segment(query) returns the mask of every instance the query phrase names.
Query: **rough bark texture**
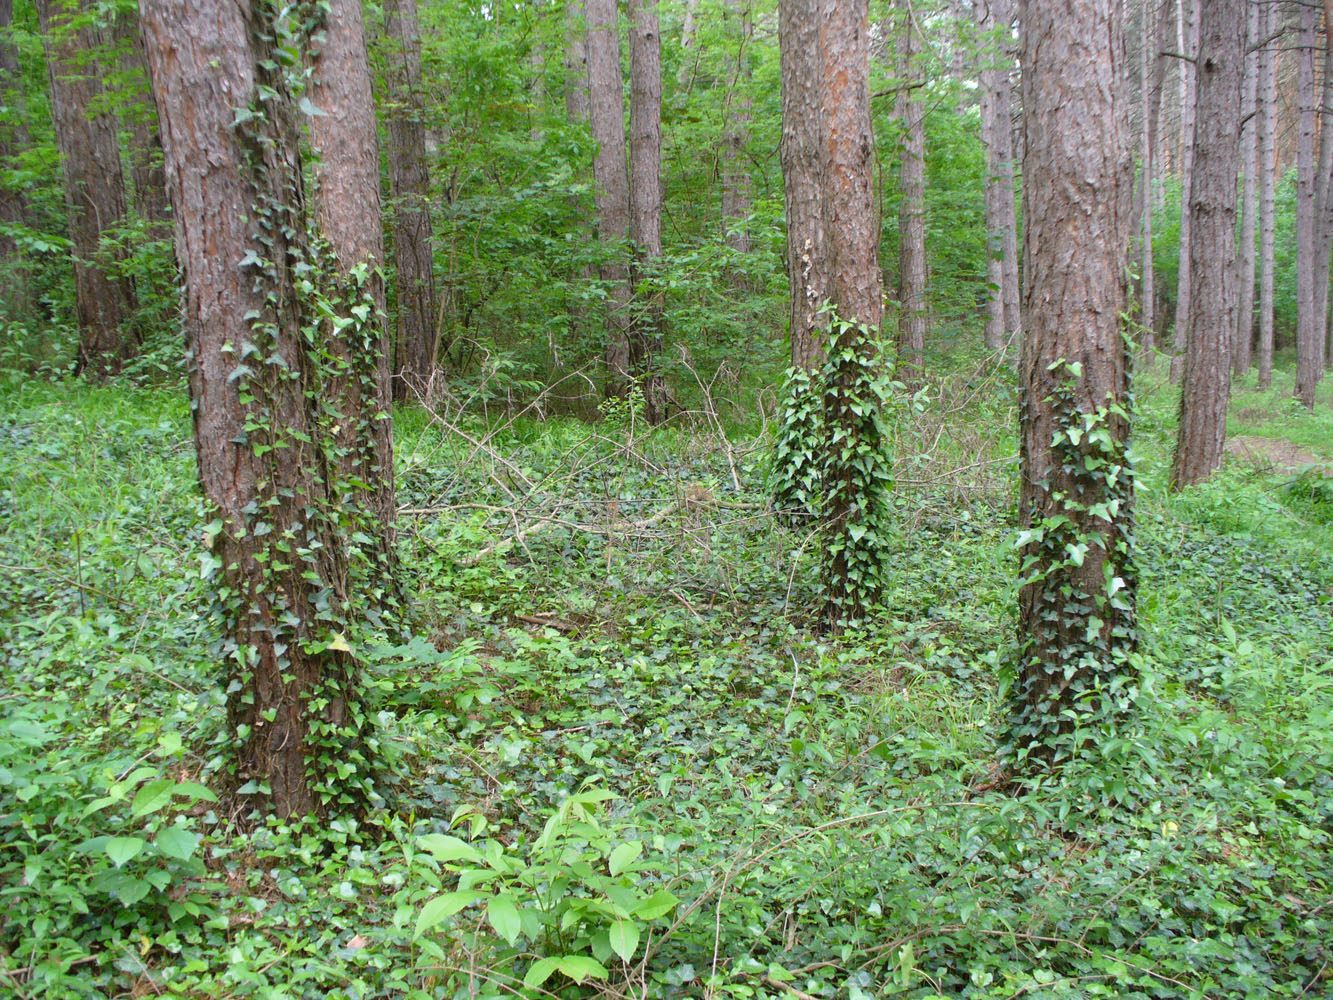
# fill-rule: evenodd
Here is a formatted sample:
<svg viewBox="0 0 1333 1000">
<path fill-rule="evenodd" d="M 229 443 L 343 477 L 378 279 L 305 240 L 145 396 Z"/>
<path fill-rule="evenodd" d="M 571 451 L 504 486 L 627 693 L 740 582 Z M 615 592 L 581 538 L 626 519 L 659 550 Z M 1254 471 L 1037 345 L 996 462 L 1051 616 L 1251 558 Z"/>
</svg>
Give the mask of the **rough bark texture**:
<svg viewBox="0 0 1333 1000">
<path fill-rule="evenodd" d="M 1012 13 L 1009 0 L 979 0 L 975 5 L 979 28 L 999 50 L 988 56 L 980 77 L 980 102 L 983 141 L 987 149 L 986 202 L 986 222 L 989 245 L 987 276 L 990 287 L 984 333 L 986 346 L 1002 355 L 1020 335 L 1020 319 L 1017 256 L 1017 232 L 1014 189 L 1010 89 L 1011 55 L 1009 50 Z"/>
<path fill-rule="evenodd" d="M 752 26 L 745 0 L 726 0 L 728 22 L 734 25 L 735 56 L 731 61 L 726 122 L 722 144 L 722 218 L 728 244 L 739 253 L 747 253 L 750 248 L 749 234 L 745 224 L 751 210 L 751 177 L 746 151 L 749 141 L 751 102 L 745 89 L 749 83 L 749 48 Z M 736 274 L 737 283 L 744 283 L 744 274 Z"/>
<path fill-rule="evenodd" d="M 1240 155 L 1239 145 L 1246 24 L 1246 0 L 1201 0 L 1204 16 L 1197 63 L 1198 93 L 1192 180 L 1189 191 L 1193 296 L 1191 305 L 1182 386 L 1180 420 L 1172 476 L 1173 487 L 1180 488 L 1206 479 L 1221 464 L 1230 382 L 1230 349 L 1236 327 L 1236 187 Z"/>
<path fill-rule="evenodd" d="M 343 353 L 347 371 L 327 387 L 343 417 L 336 436 L 341 454 L 340 477 L 371 485 L 382 532 L 382 557 L 391 562 L 391 534 L 395 515 L 391 410 L 391 350 L 385 314 L 384 260 L 378 140 L 361 0 L 327 0 L 328 7 L 311 56 L 310 100 L 322 113 L 308 118 L 311 145 L 316 153 L 314 207 L 316 226 L 328 242 L 341 278 L 346 282 L 352 269 L 365 267 L 365 284 L 359 287 L 370 295 L 377 307 L 364 324 L 377 357 L 370 359 L 346 355 L 361 348 L 335 338 L 334 349 Z M 358 440 L 368 433 L 369 443 Z"/>
<path fill-rule="evenodd" d="M 1259 159 L 1257 169 L 1259 184 L 1260 255 L 1259 260 L 1259 330 L 1257 350 L 1258 386 L 1265 390 L 1271 385 L 1274 344 L 1274 297 L 1276 149 L 1275 136 L 1277 98 L 1274 45 L 1270 38 L 1274 21 L 1272 6 L 1259 4 L 1260 38 L 1265 41 L 1259 52 L 1258 81 L 1258 127 Z"/>
<path fill-rule="evenodd" d="M 1198 76 L 1197 64 L 1194 60 L 1200 46 L 1200 6 L 1207 0 L 1180 0 L 1180 50 L 1188 59 L 1178 61 L 1182 76 L 1180 117 L 1182 145 L 1181 164 L 1181 184 L 1183 193 L 1191 191 L 1194 163 Z M 1181 206 L 1176 305 L 1173 336 L 1172 381 L 1178 381 L 1182 368 L 1192 303 L 1194 269 L 1191 265 L 1191 232 L 1193 221 L 1191 197 L 1182 196 Z"/>
<path fill-rule="evenodd" d="M 389 48 L 387 60 L 389 168 L 394 225 L 393 234 L 397 304 L 397 338 L 394 368 L 396 395 L 429 394 L 436 363 L 438 306 L 433 271 L 433 230 L 430 206 L 430 181 L 427 160 L 420 45 L 416 0 L 386 0 L 384 9 Z"/>
<path fill-rule="evenodd" d="M 661 256 L 661 59 L 659 23 L 656 0 L 631 0 L 630 202 L 633 252 L 632 283 L 643 298 L 636 311 L 630 337 L 630 368 L 644 395 L 644 417 L 653 425 L 666 417 L 666 387 L 656 365 L 662 346 L 663 307 L 659 293 L 638 291 L 643 281 L 652 279 L 652 270 Z"/>
<path fill-rule="evenodd" d="M 95 104 L 104 89 L 98 65 L 81 57 L 100 43 L 99 33 L 93 25 L 71 26 L 70 19 L 87 11 L 86 0 L 40 0 L 36 3 L 47 52 L 52 115 L 63 164 L 69 231 L 73 246 L 76 299 L 80 340 L 79 367 L 99 377 L 116 372 L 133 350 L 134 340 L 126 327 L 134 311 L 134 293 L 129 281 L 112 277 L 95 263 L 102 233 L 123 220 L 127 209 L 116 122 L 110 114 L 91 115 Z"/>
<path fill-rule="evenodd" d="M 814 370 L 823 364 L 826 323 L 819 310 L 829 296 L 827 248 L 825 244 L 821 188 L 822 162 L 823 107 L 819 87 L 819 23 L 811 0 L 779 0 L 782 124 L 780 152 L 783 171 L 787 238 L 786 255 L 791 298 L 790 338 L 792 367 Z"/>
<path fill-rule="evenodd" d="M 1025 289 L 1025 329 L 1020 367 L 1021 475 L 1020 520 L 1024 529 L 1040 527 L 1047 518 L 1070 518 L 1069 530 L 1089 547 L 1077 567 L 1036 540 L 1026 546 L 1022 555 L 1035 561 L 1019 595 L 1021 660 L 1015 688 L 1015 737 L 1019 747 L 1043 755 L 1039 742 L 1072 704 L 1074 697 L 1117 669 L 1116 653 L 1132 642 L 1134 614 L 1132 577 L 1126 562 L 1132 499 L 1125 472 L 1114 460 L 1095 477 L 1056 445 L 1063 421 L 1083 418 L 1058 411 L 1055 395 L 1068 385 L 1069 405 L 1081 415 L 1103 412 L 1110 441 L 1098 457 L 1121 455 L 1130 427 L 1119 407 L 1128 407 L 1127 353 L 1120 322 L 1127 298 L 1123 271 L 1129 244 L 1133 180 L 1123 88 L 1125 58 L 1120 5 L 1113 0 L 1092 0 L 1070 5 L 1020 0 L 1021 84 L 1024 129 L 1023 190 Z M 1109 596 L 1107 580 L 1119 577 L 1129 585 Z M 1114 502 L 1114 509 L 1099 517 L 1087 508 Z M 1079 445 L 1093 454 L 1093 444 L 1084 436 Z M 1076 375 L 1058 362 L 1081 365 Z"/>
<path fill-rule="evenodd" d="M 257 8 L 224 0 L 141 0 L 141 20 L 161 125 L 169 192 L 174 210 L 177 256 L 185 281 L 184 312 L 194 430 L 203 495 L 218 517 L 212 543 L 226 628 L 224 656 L 237 684 L 228 701 L 228 723 L 238 738 L 237 780 L 267 783 L 273 808 L 281 816 L 322 811 L 316 780 L 323 777 L 314 746 L 330 728 L 345 735 L 354 697 L 354 662 L 347 652 L 325 648 L 329 628 L 351 599 L 348 541 L 334 519 L 327 484 L 333 477 L 320 361 L 306 344 L 305 329 L 320 324 L 297 290 L 296 264 L 309 257 L 298 118 L 270 42 L 271 26 L 257 23 Z M 264 114 L 238 126 L 238 111 L 258 104 L 259 87 L 270 88 Z M 358 743 L 339 737 L 338 760 L 357 760 Z"/>
<path fill-rule="evenodd" d="M 1254 296 L 1256 265 L 1255 248 L 1257 227 L 1258 189 L 1256 173 L 1258 160 L 1258 124 L 1256 115 L 1258 80 L 1258 52 L 1254 49 L 1259 38 L 1259 4 L 1249 3 L 1247 23 L 1247 51 L 1244 68 L 1241 147 L 1241 168 L 1243 172 L 1240 237 L 1240 251 L 1237 264 L 1238 298 L 1235 339 L 1233 345 L 1232 368 L 1236 375 L 1244 375 L 1251 368 L 1254 325 Z"/>
<path fill-rule="evenodd" d="M 17 49 L 10 36 L 12 21 L 12 0 L 0 0 L 0 103 L 9 109 L 11 120 L 0 124 L 0 166 L 4 166 L 26 143 L 27 138 L 21 128 L 22 118 L 20 108 L 21 89 L 19 75 L 20 70 Z M 23 223 L 26 217 L 26 200 L 21 191 L 0 185 L 0 225 Z M 0 258 L 10 258 L 16 253 L 16 247 L 12 238 L 0 233 Z M 16 289 L 11 288 L 7 297 L 11 306 L 23 309 L 25 296 L 15 294 Z"/>
<path fill-rule="evenodd" d="M 1322 96 L 1320 102 L 1320 142 L 1315 194 L 1315 241 L 1316 245 L 1314 286 L 1315 294 L 1314 314 L 1321 370 L 1333 360 L 1328 349 L 1329 324 L 1328 317 L 1330 262 L 1330 253 L 1333 249 L 1333 128 L 1329 127 L 1333 119 L 1333 0 L 1324 0 L 1323 59 Z"/>
<path fill-rule="evenodd" d="M 1315 220 L 1315 133 L 1317 109 L 1314 75 L 1317 11 L 1311 6 L 1301 6 L 1299 14 L 1298 86 L 1297 189 L 1296 223 L 1297 241 L 1297 371 L 1295 394 L 1307 409 L 1313 410 L 1317 385 L 1321 372 L 1321 325 L 1316 314 L 1318 298 L 1315 292 L 1317 239 Z"/>
<path fill-rule="evenodd" d="M 594 162 L 595 200 L 599 238 L 618 247 L 629 237 L 629 198 L 624 119 L 624 101 L 615 0 L 585 0 L 591 131 L 598 148 Z M 606 394 L 610 399 L 624 396 L 631 378 L 629 339 L 631 297 L 627 269 L 618 255 L 601 267 L 601 277 L 609 286 L 605 356 L 606 364 Z"/>
<path fill-rule="evenodd" d="M 918 34 L 911 5 L 904 0 L 898 0 L 898 27 L 897 76 L 900 84 L 894 108 L 901 132 L 899 180 L 899 279 L 898 296 L 900 311 L 897 347 L 899 376 L 908 382 L 920 376 L 928 318 L 926 293 L 927 271 L 925 236 L 924 112 L 919 101 Z"/>
</svg>

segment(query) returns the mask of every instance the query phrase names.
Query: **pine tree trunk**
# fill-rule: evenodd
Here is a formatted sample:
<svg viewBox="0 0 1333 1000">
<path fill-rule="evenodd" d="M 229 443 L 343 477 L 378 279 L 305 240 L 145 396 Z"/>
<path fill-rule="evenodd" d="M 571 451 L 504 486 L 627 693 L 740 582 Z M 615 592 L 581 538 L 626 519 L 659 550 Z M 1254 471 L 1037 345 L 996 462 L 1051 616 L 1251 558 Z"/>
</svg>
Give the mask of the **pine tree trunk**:
<svg viewBox="0 0 1333 1000">
<path fill-rule="evenodd" d="M 819 310 L 830 295 L 822 202 L 822 161 L 823 109 L 819 86 L 819 23 L 811 0 L 779 0 L 782 124 L 780 152 L 783 171 L 785 216 L 787 226 L 786 257 L 791 299 L 790 338 L 792 367 L 811 371 L 822 366 L 825 355 L 823 339 L 828 325 Z"/>
<path fill-rule="evenodd" d="M 18 52 L 10 34 L 12 26 L 12 0 L 0 0 L 0 104 L 9 109 L 8 121 L 0 122 L 0 168 L 7 168 L 10 160 L 27 144 L 27 136 L 22 124 L 22 92 Z M 0 226 L 24 223 L 27 213 L 26 200 L 21 190 L 0 184 Z M 13 239 L 0 232 L 0 259 L 8 260 L 15 257 L 17 249 Z M 11 288 L 7 297 L 10 306 L 17 312 L 26 308 L 26 294 L 17 294 L 22 290 Z M 17 277 L 11 273 L 7 278 L 12 282 Z"/>
<path fill-rule="evenodd" d="M 594 162 L 595 200 L 599 236 L 613 255 L 599 270 L 609 290 L 605 354 L 607 372 L 605 390 L 608 398 L 621 398 L 627 393 L 632 374 L 629 343 L 631 294 L 621 248 L 629 236 L 629 199 L 624 120 L 624 101 L 615 0 L 585 0 L 591 131 L 598 148 Z"/>
<path fill-rule="evenodd" d="M 379 528 L 369 496 L 348 510 L 353 491 L 334 494 L 336 442 L 324 350 L 353 312 L 324 316 L 305 285 L 326 279 L 318 240 L 310 240 L 301 149 L 301 125 L 273 40 L 276 34 L 268 9 L 220 0 L 141 0 L 141 18 L 161 128 L 179 261 L 185 280 L 184 321 L 190 360 L 189 381 L 201 486 L 217 517 L 209 529 L 230 683 L 227 722 L 237 744 L 237 780 L 257 783 L 279 816 L 365 808 L 373 754 L 363 739 L 364 711 L 358 703 L 355 660 L 343 632 L 351 610 L 372 601 L 383 587 L 357 556 L 356 535 Z"/>
<path fill-rule="evenodd" d="M 130 281 L 112 276 L 97 263 L 102 234 L 121 222 L 127 213 L 126 200 L 116 122 L 110 114 L 93 114 L 104 85 L 98 68 L 81 57 L 100 43 L 100 33 L 84 15 L 89 13 L 85 0 L 76 5 L 57 0 L 36 0 L 47 53 L 52 115 L 64 170 L 66 206 L 73 252 L 79 335 L 79 368 L 99 378 L 117 372 L 133 351 L 134 339 L 127 328 L 136 307 Z"/>
<path fill-rule="evenodd" d="M 636 311 L 630 335 L 630 370 L 643 392 L 645 419 L 653 425 L 666 417 L 666 389 L 657 365 L 662 346 L 663 307 L 660 293 L 650 287 L 661 255 L 661 63 L 659 23 L 656 0 L 631 0 L 630 208 L 633 252 L 631 284 L 644 299 Z"/>
<path fill-rule="evenodd" d="M 1274 43 L 1270 38 L 1274 21 L 1271 5 L 1259 4 L 1260 36 L 1264 43 L 1259 51 L 1258 80 L 1258 156 L 1260 253 L 1259 260 L 1259 332 L 1257 349 L 1258 385 L 1262 390 L 1271 387 L 1274 346 L 1275 221 L 1276 146 L 1275 135 L 1277 108 L 1277 80 Z"/>
<path fill-rule="evenodd" d="M 346 297 L 366 296 L 376 308 L 356 326 L 357 338 L 339 337 L 332 341 L 343 369 L 326 390 L 325 405 L 338 405 L 342 417 L 335 432 L 340 480 L 367 484 L 371 489 L 383 543 L 379 553 L 386 566 L 392 566 L 392 531 L 395 514 L 392 442 L 390 345 L 385 314 L 384 253 L 380 192 L 380 156 L 361 0 L 326 0 L 327 7 L 311 58 L 310 100 L 321 113 L 309 118 L 310 141 L 317 156 L 313 205 L 316 225 L 329 244 Z"/>
<path fill-rule="evenodd" d="M 397 303 L 397 336 L 394 389 L 399 398 L 415 393 L 429 398 L 436 367 L 438 306 L 433 270 L 433 237 L 419 32 L 416 0 L 386 0 L 384 9 L 389 48 L 385 64 L 390 108 L 387 126 L 389 145 L 390 190 L 393 200 L 393 234 Z"/>
<path fill-rule="evenodd" d="M 745 88 L 749 85 L 749 46 L 752 29 L 748 10 L 744 6 L 745 0 L 727 0 L 727 18 L 736 25 L 735 38 L 736 50 L 729 82 L 727 116 L 722 145 L 722 217 L 727 243 L 739 253 L 749 253 L 750 240 L 746 225 L 751 209 L 751 178 L 746 151 L 750 138 L 751 101 Z M 744 273 L 734 275 L 737 285 L 744 285 Z"/>
<path fill-rule="evenodd" d="M 923 108 L 917 98 L 920 76 L 917 60 L 917 31 L 911 6 L 903 0 L 898 0 L 899 46 L 897 55 L 899 87 L 895 113 L 901 128 L 900 198 L 899 221 L 900 256 L 898 298 L 901 311 L 897 345 L 899 374 L 904 381 L 911 382 L 921 375 L 927 327 L 924 164 L 925 146 Z"/>
<path fill-rule="evenodd" d="M 1172 381 L 1179 381 L 1182 369 L 1192 304 L 1194 270 L 1190 256 L 1193 243 L 1191 236 L 1194 214 L 1191 198 L 1193 183 L 1198 76 L 1196 56 L 1200 45 L 1200 6 L 1206 0 L 1179 0 L 1178 40 L 1181 44 L 1180 50 L 1188 59 L 1179 61 L 1182 76 L 1180 117 L 1182 145 L 1181 164 L 1181 204 L 1176 306 L 1173 337 Z"/>
<path fill-rule="evenodd" d="M 565 98 L 567 118 L 573 124 L 587 123 L 589 118 L 588 52 L 585 16 L 581 0 L 569 0 L 565 9 Z"/>
<path fill-rule="evenodd" d="M 1241 194 L 1240 252 L 1236 270 L 1238 299 L 1236 309 L 1236 338 L 1232 348 L 1231 369 L 1237 376 L 1249 372 L 1253 357 L 1254 335 L 1254 238 L 1258 230 L 1259 192 L 1258 178 L 1254 175 L 1259 163 L 1259 121 L 1256 113 L 1259 97 L 1259 6 L 1251 2 L 1247 19 L 1245 69 L 1241 113 L 1244 123 L 1241 128 L 1241 168 L 1244 178 Z"/>
<path fill-rule="evenodd" d="M 1330 253 L 1333 249 L 1333 128 L 1329 127 L 1333 119 L 1333 0 L 1324 0 L 1324 10 L 1322 98 L 1320 102 L 1320 141 L 1315 196 L 1316 219 L 1315 226 L 1316 243 L 1314 288 L 1315 292 L 1314 316 L 1317 329 L 1316 341 L 1319 349 L 1319 366 L 1320 372 L 1332 359 L 1327 348 L 1329 330 L 1328 315 L 1329 297 Z"/>
<path fill-rule="evenodd" d="M 975 4 L 979 28 L 986 40 L 999 46 L 999 51 L 987 56 L 980 78 L 980 102 L 983 141 L 987 149 L 986 204 L 986 223 L 989 243 L 987 273 L 989 288 L 984 336 L 986 347 L 1002 356 L 1019 332 L 1017 274 L 1017 244 L 1013 174 L 1013 141 L 1010 117 L 1010 79 L 1011 57 L 1009 51 L 1011 12 L 1008 0 L 990 0 Z"/>
<path fill-rule="evenodd" d="M 117 11 L 113 27 L 121 51 L 123 68 L 132 85 L 140 89 L 136 99 L 127 107 L 126 122 L 130 136 L 129 153 L 130 175 L 133 186 L 133 205 L 136 212 L 157 231 L 169 232 L 170 220 L 163 168 L 161 144 L 155 109 L 149 89 L 142 35 L 137 24 L 137 13 Z"/>
<path fill-rule="evenodd" d="M 1123 462 L 1129 433 L 1128 357 L 1120 322 L 1127 300 L 1124 272 L 1131 232 L 1133 167 L 1129 144 L 1122 6 L 1114 0 L 1091 0 L 1071 5 L 1019 0 L 1024 131 L 1023 194 L 1026 326 L 1021 355 L 1021 526 L 1035 536 L 1022 549 L 1025 581 L 1019 592 L 1020 659 L 1009 735 L 1019 753 L 1047 761 L 1060 755 L 1059 741 L 1072 727 L 1070 712 L 1083 710 L 1079 697 L 1124 670 L 1134 639 L 1134 584 L 1131 546 L 1133 486 Z M 1107 432 L 1105 439 L 1059 433 L 1091 419 Z M 1065 541 L 1087 549 L 1077 566 L 1065 556 Z"/>
<path fill-rule="evenodd" d="M 1299 108 L 1297 150 L 1297 303 L 1298 307 L 1296 396 L 1308 410 L 1313 410 L 1317 383 L 1321 373 L 1321 325 L 1316 314 L 1318 299 L 1315 288 L 1317 240 L 1315 213 L 1315 133 L 1317 109 L 1314 73 L 1317 13 L 1313 6 L 1305 5 L 1299 9 L 1298 94 Z"/>
<path fill-rule="evenodd" d="M 1154 129 L 1154 104 L 1160 94 L 1160 83 L 1155 74 L 1155 65 L 1159 60 L 1152 51 L 1156 37 L 1153 13 L 1153 0 L 1142 0 L 1140 11 L 1141 50 L 1140 55 L 1140 92 L 1141 102 L 1139 210 L 1140 214 L 1140 281 L 1139 316 L 1142 340 L 1141 349 L 1149 358 L 1154 347 L 1154 319 L 1155 273 L 1153 251 Z"/>
<path fill-rule="evenodd" d="M 1245 58 L 1246 0 L 1201 0 L 1204 16 L 1197 63 L 1198 98 L 1190 201 L 1192 220 L 1190 259 L 1194 263 L 1193 290 L 1182 385 L 1179 428 L 1171 484 L 1178 489 L 1204 480 L 1221 464 L 1230 384 L 1230 350 L 1236 327 L 1236 188 L 1239 166 L 1242 86 Z"/>
</svg>

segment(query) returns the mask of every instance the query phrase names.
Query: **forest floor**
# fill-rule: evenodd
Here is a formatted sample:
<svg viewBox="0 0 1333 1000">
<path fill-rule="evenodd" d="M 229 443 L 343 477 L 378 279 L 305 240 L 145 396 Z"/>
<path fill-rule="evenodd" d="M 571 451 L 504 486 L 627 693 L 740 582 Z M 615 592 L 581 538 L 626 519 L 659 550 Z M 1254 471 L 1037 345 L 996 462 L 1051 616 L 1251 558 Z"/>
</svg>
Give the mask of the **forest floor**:
<svg viewBox="0 0 1333 1000">
<path fill-rule="evenodd" d="M 1229 435 L 1281 443 L 1260 462 L 1233 455 L 1212 482 L 1175 496 L 1165 491 L 1177 400 L 1161 367 L 1139 377 L 1135 445 L 1139 472 L 1140 644 L 1137 713 L 1062 776 L 1014 796 L 1002 781 L 997 744 L 1015 632 L 1015 394 L 1008 374 L 954 370 L 898 418 L 893 587 L 865 630 L 831 639 L 815 630 L 817 568 L 810 531 L 779 525 L 764 503 L 768 444 L 749 403 L 715 402 L 666 429 L 405 409 L 396 415 L 401 551 L 417 636 L 397 646 L 361 639 L 369 695 L 394 766 L 383 809 L 361 822 L 228 824 L 208 790 L 224 760 L 220 685 L 200 567 L 202 522 L 186 402 L 180 389 L 104 389 L 0 374 L 0 994 L 39 997 L 739 996 L 812 997 L 1314 997 L 1333 993 L 1333 486 L 1333 379 L 1312 417 L 1288 399 L 1290 370 L 1266 393 L 1238 386 Z"/>
</svg>

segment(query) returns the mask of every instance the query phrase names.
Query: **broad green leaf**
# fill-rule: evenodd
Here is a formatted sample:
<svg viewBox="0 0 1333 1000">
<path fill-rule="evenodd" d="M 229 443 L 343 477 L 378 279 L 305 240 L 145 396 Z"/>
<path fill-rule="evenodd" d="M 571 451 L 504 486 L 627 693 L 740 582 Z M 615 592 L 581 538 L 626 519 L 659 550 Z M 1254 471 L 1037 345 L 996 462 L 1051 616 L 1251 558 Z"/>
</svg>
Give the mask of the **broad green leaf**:
<svg viewBox="0 0 1333 1000">
<path fill-rule="evenodd" d="M 643 844 L 639 841 L 631 841 L 617 846 L 610 854 L 608 861 L 610 874 L 615 876 L 620 874 L 639 857 L 643 849 Z"/>
<path fill-rule="evenodd" d="M 608 979 L 608 970 L 600 963 L 591 957 L 579 955 L 563 956 L 557 963 L 558 970 L 579 984 L 588 978 L 599 979 Z"/>
<path fill-rule="evenodd" d="M 160 779 L 146 783 L 140 788 L 133 801 L 132 810 L 132 816 L 137 818 L 149 814 L 158 812 L 169 804 L 172 798 L 176 783 L 171 779 Z"/>
<path fill-rule="evenodd" d="M 418 918 L 413 938 L 419 938 L 422 934 L 438 925 L 471 903 L 487 897 L 485 893 L 473 890 L 444 893 L 429 900 L 423 907 Z"/>
<path fill-rule="evenodd" d="M 146 842 L 143 838 L 130 836 L 131 837 L 114 837 L 107 840 L 104 846 L 104 851 L 117 868 L 121 867 L 140 853 L 146 846 Z"/>
<path fill-rule="evenodd" d="M 524 985 L 530 988 L 540 987 L 557 969 L 561 960 L 557 958 L 545 958 L 532 963 L 524 977 Z"/>
<path fill-rule="evenodd" d="M 672 911 L 679 902 L 678 898 L 665 889 L 657 891 L 639 903 L 634 909 L 635 915 L 644 920 L 652 920 L 664 916 Z"/>
<path fill-rule="evenodd" d="M 611 926 L 609 933 L 609 940 L 612 948 L 623 960 L 628 962 L 635 953 L 639 940 L 640 932 L 637 923 L 632 920 L 617 920 Z"/>
<path fill-rule="evenodd" d="M 491 900 L 487 908 L 487 918 L 497 933 L 511 945 L 515 942 L 521 930 L 521 920 L 514 897 L 509 893 L 502 893 Z"/>
<path fill-rule="evenodd" d="M 459 838 L 445 834 L 430 834 L 418 837 L 418 845 L 427 851 L 439 861 L 445 863 L 463 860 L 478 862 L 485 861 L 480 852 Z"/>
<path fill-rule="evenodd" d="M 154 842 L 158 850 L 164 855 L 179 860 L 188 860 L 193 854 L 199 842 L 199 836 L 181 826 L 168 826 L 158 832 Z"/>
</svg>

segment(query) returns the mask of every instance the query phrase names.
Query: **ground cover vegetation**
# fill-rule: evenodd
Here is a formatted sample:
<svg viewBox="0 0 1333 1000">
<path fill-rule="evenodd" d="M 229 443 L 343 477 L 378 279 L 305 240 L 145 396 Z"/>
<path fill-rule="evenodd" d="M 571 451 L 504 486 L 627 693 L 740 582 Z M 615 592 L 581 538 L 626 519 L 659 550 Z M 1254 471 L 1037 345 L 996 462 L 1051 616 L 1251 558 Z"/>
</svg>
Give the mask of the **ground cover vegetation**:
<svg viewBox="0 0 1333 1000">
<path fill-rule="evenodd" d="M 1326 11 L 1301 2 L 948 0 L 584 0 L 515 2 L 307 0 L 0 0 L 0 993 L 22 997 L 975 997 L 1313 997 L 1333 989 L 1333 427 L 1327 297 L 1333 230 L 1333 51 Z"/>
</svg>

